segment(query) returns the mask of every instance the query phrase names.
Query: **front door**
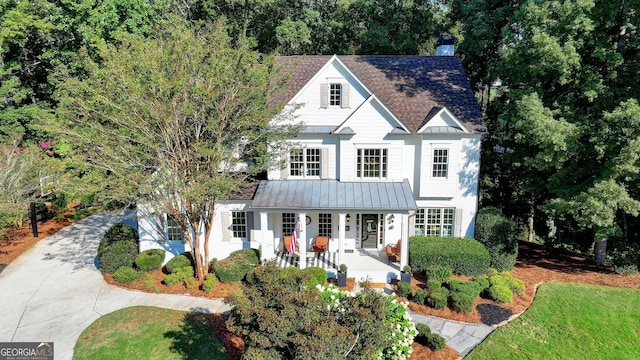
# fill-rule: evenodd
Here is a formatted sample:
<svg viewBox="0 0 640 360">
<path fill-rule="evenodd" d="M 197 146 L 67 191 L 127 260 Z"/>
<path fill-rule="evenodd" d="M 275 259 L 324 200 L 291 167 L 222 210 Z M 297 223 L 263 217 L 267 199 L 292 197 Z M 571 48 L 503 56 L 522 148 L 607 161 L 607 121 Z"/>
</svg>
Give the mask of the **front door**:
<svg viewBox="0 0 640 360">
<path fill-rule="evenodd" d="M 377 246 L 379 235 L 379 215 L 375 214 L 362 214 L 360 220 L 360 235 L 359 248 L 363 248 L 373 249 L 377 248 Z"/>
</svg>

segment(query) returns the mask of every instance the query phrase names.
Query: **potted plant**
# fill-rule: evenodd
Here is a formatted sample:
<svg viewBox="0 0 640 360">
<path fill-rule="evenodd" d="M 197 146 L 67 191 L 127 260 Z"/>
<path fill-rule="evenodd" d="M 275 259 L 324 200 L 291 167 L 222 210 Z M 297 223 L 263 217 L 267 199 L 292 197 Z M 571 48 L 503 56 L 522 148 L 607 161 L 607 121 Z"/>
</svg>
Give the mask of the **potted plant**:
<svg viewBox="0 0 640 360">
<path fill-rule="evenodd" d="M 345 264 L 341 264 L 338 269 L 337 280 L 339 288 L 340 287 L 346 287 L 347 270 L 347 266 Z"/>
<path fill-rule="evenodd" d="M 402 282 L 411 283 L 411 268 L 409 265 L 405 265 L 402 269 L 401 274 L 401 280 Z"/>
</svg>

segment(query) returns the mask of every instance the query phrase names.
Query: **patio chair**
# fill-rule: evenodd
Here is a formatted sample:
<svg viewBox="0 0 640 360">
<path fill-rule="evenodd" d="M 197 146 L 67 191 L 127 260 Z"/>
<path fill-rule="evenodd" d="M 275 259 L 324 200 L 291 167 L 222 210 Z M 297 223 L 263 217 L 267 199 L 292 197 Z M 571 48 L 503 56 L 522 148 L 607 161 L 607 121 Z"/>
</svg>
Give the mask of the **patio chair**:
<svg viewBox="0 0 640 360">
<path fill-rule="evenodd" d="M 316 256 L 318 256 L 322 253 L 323 253 L 327 250 L 328 246 L 329 237 L 327 236 L 316 236 L 315 239 L 314 244 L 312 248 L 313 250 L 316 254 Z"/>
<path fill-rule="evenodd" d="M 291 245 L 292 240 L 292 236 L 283 236 L 284 248 L 283 250 L 284 254 L 290 254 L 291 256 L 291 253 L 289 253 L 289 249 Z M 296 255 L 299 251 L 299 248 L 297 244 L 296 243 L 294 255 L 295 253 Z"/>
<path fill-rule="evenodd" d="M 401 245 L 401 240 L 397 240 L 399 241 L 395 244 L 397 245 L 388 245 L 386 248 L 386 254 L 388 258 L 388 264 L 389 264 L 393 261 L 398 262 L 400 261 Z"/>
</svg>

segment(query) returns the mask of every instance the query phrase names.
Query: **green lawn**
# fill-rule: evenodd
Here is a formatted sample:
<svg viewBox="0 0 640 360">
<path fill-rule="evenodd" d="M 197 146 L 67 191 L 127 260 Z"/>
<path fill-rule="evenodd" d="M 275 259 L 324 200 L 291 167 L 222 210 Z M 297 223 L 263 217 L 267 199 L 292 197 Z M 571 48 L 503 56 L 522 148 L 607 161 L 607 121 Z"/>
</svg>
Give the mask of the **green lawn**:
<svg viewBox="0 0 640 360">
<path fill-rule="evenodd" d="M 517 319 L 493 332 L 487 339 L 464 359 L 640 359 L 640 290 L 624 289 L 568 283 L 548 283 L 541 286 L 531 307 Z"/>
<path fill-rule="evenodd" d="M 74 350 L 74 359 L 134 359 L 138 360 L 155 359 L 216 359 L 227 360 L 226 351 L 206 322 L 204 315 L 152 307 L 129 307 L 106 315 L 98 319 L 81 334 Z"/>
</svg>

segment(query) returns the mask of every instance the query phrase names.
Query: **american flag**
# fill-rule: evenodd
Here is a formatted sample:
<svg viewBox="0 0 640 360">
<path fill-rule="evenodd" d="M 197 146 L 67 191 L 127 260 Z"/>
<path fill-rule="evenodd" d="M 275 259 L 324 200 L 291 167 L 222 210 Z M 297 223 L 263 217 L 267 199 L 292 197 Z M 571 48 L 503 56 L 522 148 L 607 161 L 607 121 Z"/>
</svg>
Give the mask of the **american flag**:
<svg viewBox="0 0 640 360">
<path fill-rule="evenodd" d="M 295 224 L 294 229 L 292 233 L 292 239 L 288 250 L 291 254 L 295 252 L 298 248 L 298 235 L 300 223 L 299 225 L 299 219 L 297 219 Z"/>
</svg>

